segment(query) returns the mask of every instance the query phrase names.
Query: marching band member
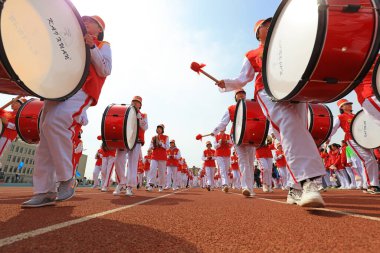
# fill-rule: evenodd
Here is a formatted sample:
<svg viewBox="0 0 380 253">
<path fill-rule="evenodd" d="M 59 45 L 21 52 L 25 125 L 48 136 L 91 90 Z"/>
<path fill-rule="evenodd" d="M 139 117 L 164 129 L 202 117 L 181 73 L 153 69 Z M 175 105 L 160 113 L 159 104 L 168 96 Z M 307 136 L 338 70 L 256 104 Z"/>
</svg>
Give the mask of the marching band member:
<svg viewBox="0 0 380 253">
<path fill-rule="evenodd" d="M 93 177 L 94 183 L 93 188 L 96 188 L 100 186 L 99 181 L 99 175 L 101 171 L 102 163 L 103 150 L 100 148 L 97 152 L 95 156 L 96 161 L 95 166 L 93 173 Z"/>
<path fill-rule="evenodd" d="M 84 16 L 82 19 L 86 27 L 87 33 L 84 37 L 85 42 L 90 49 L 91 55 L 91 61 L 89 73 L 83 87 L 67 100 L 63 101 L 49 101 L 45 100 L 43 110 L 40 119 L 40 141 L 36 150 L 35 166 L 33 177 L 34 195 L 31 200 L 23 203 L 21 207 L 38 207 L 56 204 L 54 200 L 61 201 L 68 200 L 74 196 L 76 187 L 75 170 L 73 163 L 73 140 L 75 133 L 73 128 L 76 124 L 87 125 L 88 121 L 86 112 L 89 107 L 97 104 L 102 88 L 107 76 L 110 75 L 112 66 L 111 51 L 110 45 L 103 40 L 105 25 L 104 21 L 98 16 Z M 56 178 L 60 184 L 56 190 Z"/>
<path fill-rule="evenodd" d="M 143 185 L 143 181 L 144 167 L 145 166 L 143 161 L 141 157 L 140 158 L 138 163 L 137 178 L 137 189 L 138 189 Z"/>
<path fill-rule="evenodd" d="M 116 150 L 109 150 L 104 146 L 102 146 L 103 153 L 102 160 L 101 177 L 102 175 L 102 186 L 101 191 L 103 192 L 107 192 L 110 185 L 112 173 L 113 173 L 114 164 L 115 160 Z M 117 173 L 115 177 L 118 177 Z"/>
<path fill-rule="evenodd" d="M 234 189 L 241 189 L 240 176 L 239 166 L 238 161 L 239 159 L 236 153 L 236 151 L 233 151 L 233 155 L 231 157 L 231 166 L 232 180 L 232 184 Z"/>
<path fill-rule="evenodd" d="M 183 157 L 181 167 L 181 171 L 180 175 L 181 175 L 180 179 L 181 179 L 180 183 L 180 187 L 182 188 L 186 188 L 188 179 L 188 167 L 186 161 L 185 157 L 184 159 Z"/>
<path fill-rule="evenodd" d="M 151 143 L 149 148 L 153 150 L 152 154 L 152 158 L 147 182 L 149 185 L 146 191 L 152 191 L 155 184 L 157 171 L 158 173 L 158 180 L 159 192 L 163 192 L 163 187 L 165 183 L 165 173 L 167 157 L 167 150 L 169 147 L 169 137 L 164 134 L 164 126 L 165 125 L 161 124 L 157 126 L 156 131 L 157 135 L 152 138 Z"/>
<path fill-rule="evenodd" d="M 276 145 L 276 149 L 274 159 L 276 162 L 276 166 L 279 172 L 282 182 L 282 190 L 286 190 L 286 189 L 291 187 L 289 185 L 288 187 L 289 176 L 290 176 L 287 170 L 286 165 L 286 161 L 284 153 L 282 149 L 282 146 L 280 142 L 277 142 Z"/>
<path fill-rule="evenodd" d="M 262 74 L 262 57 L 264 48 L 264 44 L 271 21 L 271 18 L 265 20 L 261 20 L 256 23 L 254 31 L 256 36 L 260 43 L 258 48 L 247 53 L 239 77 L 235 79 L 220 80 L 217 84 L 223 92 L 235 90 L 243 87 L 254 79 L 257 72 L 254 96 L 258 101 L 264 113 L 267 117 L 275 131 L 277 136 L 281 136 L 281 141 L 290 171 L 290 173 L 294 180 L 300 182 L 303 188 L 303 193 L 295 189 L 290 189 L 289 195 L 296 197 L 300 206 L 307 207 L 323 207 L 325 204 L 318 190 L 319 179 L 324 173 L 323 165 L 318 153 L 313 139 L 305 126 L 307 121 L 307 107 L 305 103 L 274 102 L 264 89 Z M 242 158 L 239 153 L 240 160 Z"/>
<path fill-rule="evenodd" d="M 148 149 L 147 154 L 144 158 L 144 171 L 145 177 L 147 177 L 150 169 L 150 165 L 152 156 L 152 150 L 150 149 Z"/>
<path fill-rule="evenodd" d="M 229 134 L 225 134 L 225 130 L 221 130 L 219 134 L 215 135 L 214 146 L 216 150 L 216 159 L 220 172 L 221 179 L 222 189 L 223 192 L 227 193 L 229 189 L 228 186 L 228 176 L 227 176 L 230 165 L 230 162 L 231 148 L 233 144 Z"/>
<path fill-rule="evenodd" d="M 255 148 L 251 145 L 243 144 L 239 146 L 235 146 L 235 149 L 238 155 L 239 159 L 239 165 L 241 173 L 241 178 L 242 194 L 247 197 L 254 195 L 253 188 L 254 183 L 253 182 L 254 178 L 253 174 L 254 166 L 254 160 Z M 226 129 L 226 128 L 229 123 L 234 121 L 235 114 L 236 104 L 229 106 L 221 121 L 218 126 L 214 129 L 213 134 L 215 135 L 221 131 Z M 242 99 L 246 100 L 246 92 L 241 88 L 235 90 L 235 100 L 236 102 Z M 232 131 L 233 129 L 231 127 L 231 134 L 233 134 Z"/>
<path fill-rule="evenodd" d="M 178 186 L 177 174 L 178 166 L 178 162 L 181 157 L 181 155 L 180 150 L 176 147 L 175 140 L 171 140 L 170 143 L 170 147 L 167 151 L 167 159 L 168 157 L 167 164 L 167 172 L 166 185 L 165 189 L 169 189 L 171 185 L 172 186 L 173 190 L 176 190 Z"/>
<path fill-rule="evenodd" d="M 351 123 L 355 115 L 352 112 L 352 102 L 350 102 L 346 99 L 340 99 L 337 103 L 341 113 L 334 121 L 333 129 L 330 136 L 329 140 L 326 142 L 328 143 L 331 138 L 337 131 L 340 127 L 345 133 L 345 142 L 349 145 L 359 158 L 364 166 L 364 176 L 366 185 L 363 185 L 363 187 L 367 186 L 367 193 L 374 194 L 380 194 L 378 175 L 379 168 L 378 168 L 376 160 L 371 150 L 365 149 L 360 146 L 353 140 L 352 135 L 350 129 Z"/>
<path fill-rule="evenodd" d="M 0 159 L 3 153 L 16 138 L 17 137 L 17 133 L 16 129 L 15 122 L 16 115 L 21 105 L 27 101 L 23 98 L 15 99 L 16 98 L 12 99 L 11 107 L 12 111 L 4 111 L 6 110 L 0 108 L 0 118 L 5 128 L 2 136 L 0 136 Z"/>
<path fill-rule="evenodd" d="M 273 156 L 272 151 L 274 148 L 274 144 L 272 144 L 272 138 L 269 136 L 267 136 L 267 141 L 266 145 L 256 149 L 256 158 L 258 161 L 259 166 L 262 172 L 261 174 L 262 176 L 263 192 L 266 193 L 273 192 L 272 185 L 272 176 L 273 160 Z"/>
<path fill-rule="evenodd" d="M 82 128 L 81 130 L 81 125 L 78 125 L 75 132 L 77 132 L 76 136 L 73 140 L 73 149 L 74 147 L 73 154 L 73 163 L 75 170 L 77 170 L 80 159 L 82 155 L 83 149 L 83 143 L 81 139 L 81 135 L 83 132 Z"/>
<path fill-rule="evenodd" d="M 212 149 L 212 145 L 210 141 L 207 141 L 206 143 L 206 147 L 207 149 L 203 151 L 203 154 L 202 159 L 204 162 L 205 170 L 207 179 L 206 186 L 207 190 L 210 191 L 212 186 L 213 188 L 214 186 L 214 177 L 216 165 L 215 162 L 216 157 L 215 156 L 216 151 Z"/>
<path fill-rule="evenodd" d="M 345 168 L 347 174 L 350 180 L 349 180 L 350 182 L 348 188 L 351 189 L 356 189 L 356 185 L 355 174 L 351 166 L 353 166 L 348 162 L 347 155 L 347 144 L 343 139 L 341 143 L 342 144 L 341 149 L 341 162 Z"/>
<path fill-rule="evenodd" d="M 142 106 L 142 99 L 139 95 L 132 98 L 131 105 L 137 109 L 137 117 L 139 121 L 139 125 L 138 138 L 137 142 L 135 146 L 132 150 L 117 150 L 115 164 L 115 170 L 120 180 L 113 194 L 113 195 L 117 196 L 121 194 L 121 192 L 125 190 L 127 196 L 132 196 L 133 194 L 132 188 L 137 186 L 137 174 L 139 158 L 142 156 L 141 152 L 141 148 L 145 142 L 144 136 L 145 132 L 148 128 L 148 123 L 147 114 L 145 114 L 140 111 Z M 127 155 L 128 157 L 128 161 L 127 174 L 125 174 L 125 169 L 127 161 Z"/>
</svg>

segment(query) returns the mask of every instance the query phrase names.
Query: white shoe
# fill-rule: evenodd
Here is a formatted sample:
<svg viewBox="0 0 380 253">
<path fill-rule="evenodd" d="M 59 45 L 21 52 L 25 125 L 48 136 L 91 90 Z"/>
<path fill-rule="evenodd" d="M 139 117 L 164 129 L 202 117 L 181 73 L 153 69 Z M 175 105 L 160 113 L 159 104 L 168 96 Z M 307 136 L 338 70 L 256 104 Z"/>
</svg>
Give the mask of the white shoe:
<svg viewBox="0 0 380 253">
<path fill-rule="evenodd" d="M 313 180 L 314 181 L 307 180 L 303 185 L 303 193 L 300 200 L 299 205 L 303 207 L 324 208 L 325 204 L 321 195 L 318 190 L 318 186 L 316 182 Z"/>
<path fill-rule="evenodd" d="M 159 187 L 159 192 L 163 192 L 163 188 L 161 187 Z"/>
<path fill-rule="evenodd" d="M 153 187 L 149 185 L 146 189 L 146 191 L 151 192 L 153 191 Z"/>
<path fill-rule="evenodd" d="M 269 191 L 269 189 L 267 185 L 265 184 L 263 184 L 262 188 L 264 193 L 268 193 Z"/>
<path fill-rule="evenodd" d="M 126 192 L 126 196 L 133 196 L 132 187 L 127 187 Z"/>
<path fill-rule="evenodd" d="M 118 196 L 122 194 L 120 193 L 123 191 L 125 191 L 125 185 L 122 185 L 118 184 L 115 189 L 113 193 L 114 196 Z"/>
<path fill-rule="evenodd" d="M 290 189 L 287 196 L 287 200 L 286 202 L 291 205 L 296 204 L 298 205 L 301 199 L 302 194 L 302 190 L 295 189 L 291 189 L 291 191 Z"/>
<path fill-rule="evenodd" d="M 224 185 L 222 188 L 222 190 L 223 192 L 228 193 L 229 189 L 227 185 Z"/>
<path fill-rule="evenodd" d="M 269 193 L 273 193 L 274 191 L 270 185 L 268 189 Z"/>
<path fill-rule="evenodd" d="M 163 189 L 165 190 L 169 190 L 170 188 L 171 187 L 167 186 Z"/>
<path fill-rule="evenodd" d="M 244 188 L 242 191 L 242 193 L 245 197 L 249 197 L 254 195 L 254 192 L 251 192 L 248 188 Z"/>
<path fill-rule="evenodd" d="M 102 187 L 101 190 L 101 192 L 107 192 L 108 190 L 108 188 L 106 187 Z"/>
</svg>

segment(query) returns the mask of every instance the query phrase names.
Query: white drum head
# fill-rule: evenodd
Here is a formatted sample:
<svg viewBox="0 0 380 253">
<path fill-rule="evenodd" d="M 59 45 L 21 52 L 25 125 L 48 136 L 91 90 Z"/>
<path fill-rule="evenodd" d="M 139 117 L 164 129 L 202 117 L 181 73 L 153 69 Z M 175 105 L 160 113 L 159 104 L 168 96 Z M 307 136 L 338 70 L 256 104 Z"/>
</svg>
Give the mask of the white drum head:
<svg viewBox="0 0 380 253">
<path fill-rule="evenodd" d="M 272 21 L 273 29 L 268 46 L 265 69 L 266 67 L 266 79 L 272 95 L 277 99 L 282 99 L 289 95 L 295 88 L 301 79 L 306 70 L 313 52 L 317 34 L 319 17 L 317 0 L 288 0 L 277 19 Z"/>
<path fill-rule="evenodd" d="M 237 104 L 236 109 L 234 123 L 234 131 L 233 136 L 234 142 L 236 145 L 240 145 L 244 136 L 245 129 L 246 109 L 245 104 L 243 100 L 240 100 Z"/>
<path fill-rule="evenodd" d="M 380 126 L 379 126 L 372 120 L 368 116 L 368 115 L 362 110 L 357 113 L 357 114 L 354 119 L 351 126 L 351 133 L 352 131 L 353 138 L 357 144 L 363 147 L 368 149 L 372 149 L 376 148 L 380 146 Z"/>
<path fill-rule="evenodd" d="M 88 67 L 87 51 L 83 37 L 82 27 L 74 10 L 66 0 L 12 0 L 5 2 L 1 15 L 1 35 L 4 48 L 5 54 L 13 70 L 26 87 L 23 87 L 38 96 L 48 99 L 61 99 L 66 98 L 79 89 L 83 83 Z"/>
<path fill-rule="evenodd" d="M 380 97 L 380 58 L 379 58 L 377 63 L 376 64 L 376 73 L 374 73 L 375 77 L 375 82 L 373 86 L 374 90 L 374 92 L 379 99 Z"/>
<path fill-rule="evenodd" d="M 307 117 L 307 128 L 310 132 L 311 125 L 313 118 L 312 120 L 313 112 L 311 106 L 308 106 Z"/>
<path fill-rule="evenodd" d="M 138 130 L 139 126 L 137 116 L 137 111 L 133 106 L 129 107 L 126 113 L 125 124 L 125 136 L 128 150 L 129 149 L 133 149 L 137 141 L 138 135 Z"/>
<path fill-rule="evenodd" d="M 0 121 L 0 139 L 2 136 L 3 132 L 5 128 L 3 123 L 4 122 Z"/>
</svg>

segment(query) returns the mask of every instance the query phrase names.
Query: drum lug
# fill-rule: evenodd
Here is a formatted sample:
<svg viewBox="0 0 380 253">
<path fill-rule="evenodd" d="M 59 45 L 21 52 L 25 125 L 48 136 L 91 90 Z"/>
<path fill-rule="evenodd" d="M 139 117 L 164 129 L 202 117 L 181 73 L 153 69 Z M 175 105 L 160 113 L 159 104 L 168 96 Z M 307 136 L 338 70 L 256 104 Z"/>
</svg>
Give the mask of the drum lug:
<svg viewBox="0 0 380 253">
<path fill-rule="evenodd" d="M 354 13 L 358 12 L 361 8 L 363 6 L 359 5 L 355 5 L 349 4 L 347 6 L 343 7 L 343 12 L 348 13 Z"/>
</svg>

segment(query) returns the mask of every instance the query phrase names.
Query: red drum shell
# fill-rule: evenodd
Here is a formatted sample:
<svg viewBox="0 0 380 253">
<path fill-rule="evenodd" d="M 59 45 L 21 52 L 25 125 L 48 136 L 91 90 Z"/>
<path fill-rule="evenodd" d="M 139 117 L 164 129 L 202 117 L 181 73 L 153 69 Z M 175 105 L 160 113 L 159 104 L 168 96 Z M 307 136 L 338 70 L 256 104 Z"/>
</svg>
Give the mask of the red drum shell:
<svg viewBox="0 0 380 253">
<path fill-rule="evenodd" d="M 235 112 L 235 117 L 233 126 L 234 132 L 233 139 L 235 144 L 239 146 L 243 144 L 254 145 L 252 146 L 259 147 L 264 145 L 268 134 L 269 126 L 269 122 L 263 113 L 259 104 L 259 103 L 253 100 L 240 100 L 237 104 Z M 239 117 L 242 117 L 242 125 L 240 128 L 238 124 Z M 239 109 L 242 105 L 242 113 L 240 116 Z M 240 139 L 239 135 L 235 133 L 240 133 Z"/>
<path fill-rule="evenodd" d="M 35 144 L 39 143 L 40 139 L 39 134 L 39 124 L 42 111 L 43 107 L 43 101 L 36 99 L 30 99 L 21 106 L 18 111 L 16 116 L 15 123 L 17 132 L 20 138 L 25 142 L 31 144 Z"/>
<path fill-rule="evenodd" d="M 312 136 L 317 146 L 319 147 L 325 142 L 326 142 L 330 135 L 333 127 L 333 115 L 330 110 L 326 105 L 320 104 L 309 104 L 309 119 L 308 126 L 309 124 L 309 129 L 308 129 Z"/>
<path fill-rule="evenodd" d="M 380 5 L 378 1 L 368 0 L 323 0 L 319 1 L 318 24 L 317 36 L 309 62 L 302 76 L 293 84 L 291 92 L 276 97 L 274 88 L 279 86 L 283 83 L 269 83 L 268 76 L 270 69 L 266 64 L 270 64 L 268 57 L 268 52 L 272 37 L 277 28 L 276 23 L 281 16 L 286 7 L 293 0 L 284 0 L 277 11 L 268 32 L 267 42 L 264 49 L 263 64 L 263 79 L 265 86 L 266 92 L 277 101 L 295 101 L 319 103 L 333 102 L 345 96 L 353 90 L 363 79 L 370 69 L 375 59 L 380 46 L 380 28 L 379 19 L 376 9 L 379 9 Z M 349 5 L 362 7 L 356 11 L 352 9 L 345 10 L 343 9 Z M 302 42 L 302 38 L 298 40 L 296 38 L 293 43 Z M 279 72 L 276 74 L 280 76 L 284 73 Z M 271 66 L 278 62 L 274 60 Z M 300 24 L 304 25 L 300 19 Z"/>
</svg>

